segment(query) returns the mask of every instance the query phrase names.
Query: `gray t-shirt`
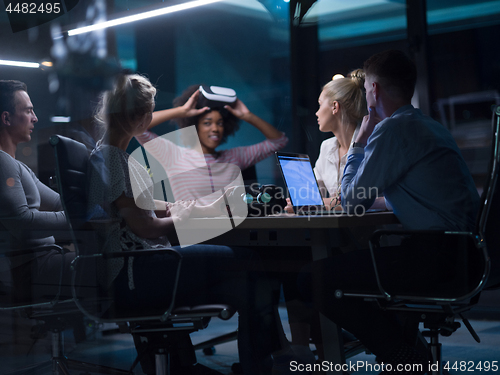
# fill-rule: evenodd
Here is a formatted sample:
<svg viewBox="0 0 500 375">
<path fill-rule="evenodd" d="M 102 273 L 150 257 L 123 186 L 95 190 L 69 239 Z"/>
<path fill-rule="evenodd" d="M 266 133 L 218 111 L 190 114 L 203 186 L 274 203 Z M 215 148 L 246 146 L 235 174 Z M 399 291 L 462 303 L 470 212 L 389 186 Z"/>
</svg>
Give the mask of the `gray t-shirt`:
<svg viewBox="0 0 500 375">
<path fill-rule="evenodd" d="M 39 181 L 31 169 L 24 164 L 3 151 L 0 151 L 0 225 L 10 233 L 12 249 L 27 248 L 54 243 L 53 231 L 60 230 L 66 230 L 67 226 L 59 195 L 48 187 Z"/>
<path fill-rule="evenodd" d="M 6 250 L 32 249 L 38 246 L 54 244 L 55 240 L 53 236 L 54 231 L 64 230 L 68 229 L 59 195 L 41 182 L 29 167 L 0 150 L 0 230 L 8 242 Z M 35 254 L 10 256 L 11 269 L 17 267 L 30 261 Z"/>
</svg>

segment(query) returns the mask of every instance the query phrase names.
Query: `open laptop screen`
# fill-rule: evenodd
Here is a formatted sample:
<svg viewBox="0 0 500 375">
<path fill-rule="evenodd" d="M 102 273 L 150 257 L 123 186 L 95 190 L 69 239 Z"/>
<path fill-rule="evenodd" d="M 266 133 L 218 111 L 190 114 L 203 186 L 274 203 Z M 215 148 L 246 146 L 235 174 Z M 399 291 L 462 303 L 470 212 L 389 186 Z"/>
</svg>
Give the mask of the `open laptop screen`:
<svg viewBox="0 0 500 375">
<path fill-rule="evenodd" d="M 318 209 L 323 207 L 323 202 L 309 157 L 305 154 L 300 154 L 276 152 L 276 156 L 290 197 L 291 202 L 294 208 L 308 206 L 316 206 Z"/>
</svg>

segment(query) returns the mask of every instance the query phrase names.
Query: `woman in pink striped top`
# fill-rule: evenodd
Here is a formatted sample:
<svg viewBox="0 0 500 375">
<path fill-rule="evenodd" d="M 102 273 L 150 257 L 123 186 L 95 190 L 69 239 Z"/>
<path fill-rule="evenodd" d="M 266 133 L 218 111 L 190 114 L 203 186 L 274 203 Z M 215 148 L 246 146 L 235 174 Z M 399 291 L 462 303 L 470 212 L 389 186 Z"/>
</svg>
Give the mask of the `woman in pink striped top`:
<svg viewBox="0 0 500 375">
<path fill-rule="evenodd" d="M 169 180 L 175 200 L 197 199 L 199 201 L 214 192 L 232 183 L 242 170 L 254 165 L 287 145 L 288 139 L 285 134 L 251 112 L 242 101 L 238 99 L 233 106 L 226 106 L 217 108 L 197 107 L 199 93 L 198 89 L 199 85 L 194 85 L 186 89 L 182 95 L 174 100 L 174 108 L 155 112 L 149 129 L 163 122 L 174 119 L 180 128 L 185 128 L 191 125 L 195 125 L 203 154 L 190 149 L 179 147 L 163 137 L 159 137 L 148 130 L 135 138 L 145 147 L 147 151 L 157 159 L 168 172 Z M 218 146 L 225 142 L 228 136 L 233 135 L 238 128 L 239 120 L 244 120 L 258 129 L 266 137 L 265 141 L 249 146 L 243 146 L 221 151 L 217 151 Z"/>
</svg>

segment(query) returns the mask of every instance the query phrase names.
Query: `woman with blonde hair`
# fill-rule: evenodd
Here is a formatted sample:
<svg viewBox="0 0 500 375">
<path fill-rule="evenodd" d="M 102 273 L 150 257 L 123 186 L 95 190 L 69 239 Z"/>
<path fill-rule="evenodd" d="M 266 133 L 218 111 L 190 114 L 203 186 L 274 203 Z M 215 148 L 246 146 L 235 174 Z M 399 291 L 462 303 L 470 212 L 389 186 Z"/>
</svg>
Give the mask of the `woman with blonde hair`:
<svg viewBox="0 0 500 375">
<path fill-rule="evenodd" d="M 320 132 L 332 132 L 334 136 L 322 142 L 319 156 L 314 169 L 315 175 L 325 202 L 326 206 L 332 208 L 340 203 L 340 189 L 343 172 L 347 157 L 347 151 L 357 135 L 361 121 L 367 113 L 366 99 L 364 93 L 364 72 L 360 68 L 351 72 L 347 78 L 333 79 L 324 86 L 318 100 L 319 108 L 316 113 Z"/>
</svg>

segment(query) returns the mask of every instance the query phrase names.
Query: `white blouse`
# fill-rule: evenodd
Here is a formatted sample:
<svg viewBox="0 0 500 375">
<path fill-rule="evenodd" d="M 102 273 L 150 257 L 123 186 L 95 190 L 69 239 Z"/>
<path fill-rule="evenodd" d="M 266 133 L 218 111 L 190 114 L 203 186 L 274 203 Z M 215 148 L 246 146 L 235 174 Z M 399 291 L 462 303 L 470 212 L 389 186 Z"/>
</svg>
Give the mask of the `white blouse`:
<svg viewBox="0 0 500 375">
<path fill-rule="evenodd" d="M 337 197 L 342 178 L 344 169 L 347 159 L 347 154 L 339 158 L 339 144 L 337 138 L 334 136 L 322 142 L 320 149 L 320 153 L 315 165 L 314 171 L 321 193 L 324 198 L 329 197 Z M 356 138 L 359 131 L 359 125 L 355 130 L 355 131 L 351 140 L 351 145 Z"/>
</svg>

